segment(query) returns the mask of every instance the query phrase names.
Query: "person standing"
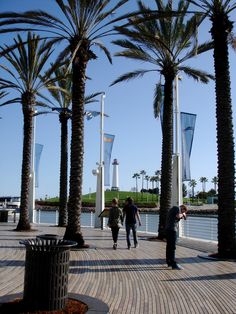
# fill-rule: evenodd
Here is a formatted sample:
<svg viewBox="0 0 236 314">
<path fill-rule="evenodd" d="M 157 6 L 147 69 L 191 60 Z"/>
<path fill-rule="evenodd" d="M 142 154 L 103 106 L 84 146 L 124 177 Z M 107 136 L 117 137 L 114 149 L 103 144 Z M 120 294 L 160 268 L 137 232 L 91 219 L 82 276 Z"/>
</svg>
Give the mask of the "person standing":
<svg viewBox="0 0 236 314">
<path fill-rule="evenodd" d="M 119 231 L 123 223 L 123 218 L 122 211 L 118 206 L 118 199 L 116 198 L 115 197 L 112 201 L 112 206 L 109 210 L 108 226 L 111 228 L 113 241 L 113 249 L 116 250 L 117 248 L 117 243 Z"/>
<path fill-rule="evenodd" d="M 125 219 L 126 234 L 127 244 L 128 249 L 132 248 L 131 247 L 130 234 L 131 229 L 132 231 L 134 243 L 134 247 L 137 248 L 138 246 L 137 235 L 136 231 L 137 227 L 137 220 L 139 224 L 140 227 L 141 225 L 141 221 L 138 209 L 133 203 L 133 199 L 130 197 L 129 196 L 126 200 L 125 205 L 123 209 L 123 216 Z"/>
<path fill-rule="evenodd" d="M 178 224 L 181 219 L 185 219 L 186 220 L 187 207 L 184 205 L 179 206 L 181 207 L 174 206 L 169 210 L 167 214 L 166 227 L 166 238 L 167 242 L 166 247 L 166 262 L 168 266 L 168 267 L 172 267 L 172 269 L 182 269 L 182 267 L 176 263 L 175 259 L 175 255 L 177 236 L 178 228 Z"/>
</svg>

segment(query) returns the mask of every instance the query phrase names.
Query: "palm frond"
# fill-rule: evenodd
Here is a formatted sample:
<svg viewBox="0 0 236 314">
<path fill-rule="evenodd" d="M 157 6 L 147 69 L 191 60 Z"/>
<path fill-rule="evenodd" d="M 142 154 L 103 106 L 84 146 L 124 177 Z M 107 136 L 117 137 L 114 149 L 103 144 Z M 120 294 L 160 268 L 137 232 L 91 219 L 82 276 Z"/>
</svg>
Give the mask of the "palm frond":
<svg viewBox="0 0 236 314">
<path fill-rule="evenodd" d="M 0 107 L 11 104 L 17 104 L 15 103 L 21 104 L 21 98 L 15 98 L 8 100 L 2 103 L 0 103 Z"/>
<path fill-rule="evenodd" d="M 207 83 L 211 80 L 214 80 L 214 76 L 204 71 L 200 71 L 200 70 L 185 66 L 181 66 L 180 65 L 179 70 L 184 72 L 187 75 L 197 81 L 201 81 L 203 83 Z"/>
<path fill-rule="evenodd" d="M 35 106 L 40 107 L 52 109 L 50 108 L 52 107 L 45 102 L 38 100 L 36 100 L 35 105 Z"/>
<path fill-rule="evenodd" d="M 203 44 L 199 45 L 198 45 L 197 49 L 194 47 L 185 55 L 180 59 L 179 58 L 179 63 L 182 63 L 196 56 L 196 54 L 199 55 L 203 53 L 213 49 L 214 45 L 213 41 L 210 41 Z"/>
<path fill-rule="evenodd" d="M 104 52 L 108 59 L 111 64 L 112 64 L 112 58 L 110 53 L 108 49 L 100 42 L 94 42 L 94 45 L 96 45 Z"/>
<path fill-rule="evenodd" d="M 163 91 L 163 87 L 161 83 L 160 83 L 155 86 L 154 95 L 153 107 L 154 111 L 154 117 L 157 118 L 160 116 L 160 113 L 162 109 L 163 103 L 163 96 L 164 98 Z"/>
<path fill-rule="evenodd" d="M 128 81 L 133 79 L 143 77 L 146 73 L 155 71 L 157 70 L 137 70 L 135 71 L 126 73 L 126 74 L 120 76 L 119 78 L 112 82 L 110 86 L 112 86 L 116 84 L 124 81 Z"/>
<path fill-rule="evenodd" d="M 97 102 L 99 101 L 95 99 L 96 97 L 103 94 L 103 92 L 95 92 L 97 93 L 93 93 L 89 95 L 86 95 L 84 99 L 85 104 L 94 103 L 92 102 Z"/>
<path fill-rule="evenodd" d="M 1 99 L 7 96 L 9 93 L 5 91 L 0 91 L 0 99 Z"/>
</svg>

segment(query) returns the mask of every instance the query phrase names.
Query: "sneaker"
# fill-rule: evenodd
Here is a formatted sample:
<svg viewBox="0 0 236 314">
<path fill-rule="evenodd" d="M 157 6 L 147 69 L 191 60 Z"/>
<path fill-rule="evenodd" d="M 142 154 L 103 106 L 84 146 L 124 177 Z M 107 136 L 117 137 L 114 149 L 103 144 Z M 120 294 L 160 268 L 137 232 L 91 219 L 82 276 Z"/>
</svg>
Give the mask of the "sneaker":
<svg viewBox="0 0 236 314">
<path fill-rule="evenodd" d="M 139 244 L 137 243 L 133 246 L 136 248 L 140 247 L 139 246 Z"/>
<path fill-rule="evenodd" d="M 171 269 L 176 270 L 181 270 L 184 268 L 177 264 L 171 267 L 173 268 Z"/>
<path fill-rule="evenodd" d="M 131 246 L 129 244 L 127 248 L 129 249 L 127 250 L 130 250 Z"/>
<path fill-rule="evenodd" d="M 113 245 L 113 249 L 116 250 L 117 248 L 117 243 L 114 243 Z"/>
<path fill-rule="evenodd" d="M 166 263 L 168 267 L 172 267 L 172 262 L 170 260 L 166 260 Z"/>
</svg>

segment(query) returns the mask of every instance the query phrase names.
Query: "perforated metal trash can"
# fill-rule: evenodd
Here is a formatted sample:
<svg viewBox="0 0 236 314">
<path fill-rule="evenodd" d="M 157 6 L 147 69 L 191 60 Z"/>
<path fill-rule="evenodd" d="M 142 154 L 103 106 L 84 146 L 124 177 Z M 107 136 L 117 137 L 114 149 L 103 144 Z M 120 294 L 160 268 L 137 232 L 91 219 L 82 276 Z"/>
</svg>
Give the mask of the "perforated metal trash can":
<svg viewBox="0 0 236 314">
<path fill-rule="evenodd" d="M 8 210 L 0 210 L 0 222 L 8 222 Z"/>
<path fill-rule="evenodd" d="M 70 248 L 78 244 L 76 242 L 57 239 L 51 239 L 49 238 L 45 239 L 39 238 L 20 241 L 20 244 L 25 245 L 26 249 L 25 269 L 24 286 L 23 301 L 29 310 L 40 311 L 44 310 L 49 311 L 56 310 L 60 310 L 64 308 L 68 295 L 68 280 L 69 260 Z"/>
</svg>

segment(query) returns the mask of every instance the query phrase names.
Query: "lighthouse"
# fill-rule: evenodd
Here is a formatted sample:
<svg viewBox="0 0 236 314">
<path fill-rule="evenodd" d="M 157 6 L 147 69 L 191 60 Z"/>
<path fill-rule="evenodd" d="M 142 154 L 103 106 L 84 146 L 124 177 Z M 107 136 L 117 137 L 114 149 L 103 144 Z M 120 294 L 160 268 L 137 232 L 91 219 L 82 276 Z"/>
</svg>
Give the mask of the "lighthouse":
<svg viewBox="0 0 236 314">
<path fill-rule="evenodd" d="M 113 174 L 112 185 L 111 190 L 114 191 L 119 191 L 119 183 L 118 168 L 119 164 L 117 159 L 114 159 L 112 164 L 113 166 Z"/>
</svg>

